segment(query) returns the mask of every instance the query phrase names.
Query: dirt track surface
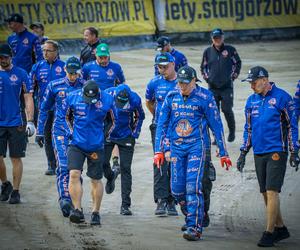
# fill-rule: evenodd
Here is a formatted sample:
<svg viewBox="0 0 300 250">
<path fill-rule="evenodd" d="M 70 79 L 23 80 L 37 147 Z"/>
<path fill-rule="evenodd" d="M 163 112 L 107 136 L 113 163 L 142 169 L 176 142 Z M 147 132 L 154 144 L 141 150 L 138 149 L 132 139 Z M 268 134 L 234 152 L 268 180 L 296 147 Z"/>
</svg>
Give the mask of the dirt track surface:
<svg viewBox="0 0 300 250">
<path fill-rule="evenodd" d="M 121 202 L 120 187 L 120 179 L 118 178 L 115 192 L 110 195 L 104 195 L 101 211 L 102 221 L 102 227 L 91 227 L 89 224 L 91 204 L 89 179 L 84 175 L 84 188 L 83 207 L 87 223 L 79 226 L 70 223 L 68 219 L 62 217 L 57 201 L 57 194 L 54 177 L 45 176 L 46 162 L 44 151 L 31 141 L 28 146 L 27 156 L 24 160 L 24 170 L 21 191 L 22 204 L 16 205 L 10 205 L 4 202 L 0 203 L 0 249 L 135 249 L 139 250 L 162 249 L 257 249 L 256 244 L 264 230 L 265 220 L 265 212 L 262 198 L 259 193 L 257 180 L 255 174 L 252 153 L 247 156 L 246 168 L 243 179 L 234 167 L 228 172 L 221 168 L 217 158 L 212 158 L 217 169 L 217 179 L 214 183 L 210 208 L 211 225 L 204 230 L 203 239 L 199 242 L 189 242 L 183 239 L 180 228 L 184 220 L 183 216 L 158 218 L 154 216 L 155 205 L 153 201 L 152 170 L 152 152 L 148 127 L 151 121 L 151 115 L 146 111 L 146 119 L 143 126 L 141 136 L 136 147 L 132 168 L 133 177 L 132 208 L 134 215 L 130 217 L 120 216 L 119 211 Z M 300 40 L 295 40 L 288 42 L 261 42 L 234 45 L 237 49 L 243 61 L 241 76 L 235 83 L 235 104 L 234 108 L 237 125 L 237 136 L 235 142 L 226 144 L 234 164 L 238 158 L 244 122 L 243 110 L 247 96 L 252 93 L 249 84 L 240 82 L 251 66 L 260 65 L 266 67 L 270 75 L 270 79 L 293 95 L 295 91 L 297 82 L 300 78 L 299 72 L 300 58 Z M 292 238 L 276 245 L 276 249 L 300 249 L 300 170 L 297 174 L 288 166 L 281 196 L 281 207 L 284 220 L 290 231 Z M 144 94 L 147 82 L 153 77 L 153 60 L 155 51 L 148 49 L 130 51 L 114 52 L 111 57 L 113 61 L 119 62 L 123 67 L 128 84 L 144 98 Z M 190 64 L 196 68 L 200 76 L 199 67 L 203 51 L 206 46 L 177 46 L 188 58 Z M 12 180 L 10 161 L 6 159 L 9 180 Z M 226 137 L 228 131 L 224 123 Z"/>
</svg>

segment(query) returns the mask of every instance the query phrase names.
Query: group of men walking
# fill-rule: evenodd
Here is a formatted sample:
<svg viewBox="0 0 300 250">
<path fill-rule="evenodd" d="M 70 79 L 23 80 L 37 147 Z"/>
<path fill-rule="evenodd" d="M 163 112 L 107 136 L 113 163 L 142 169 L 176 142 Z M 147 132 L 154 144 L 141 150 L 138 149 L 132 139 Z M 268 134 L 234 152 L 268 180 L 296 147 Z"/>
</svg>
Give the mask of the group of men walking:
<svg viewBox="0 0 300 250">
<path fill-rule="evenodd" d="M 8 39 L 8 43 L 0 45 L 0 101 L 1 106 L 0 133 L 0 178 L 2 183 L 0 200 L 15 204 L 20 202 L 19 188 L 22 175 L 22 163 L 21 158 L 25 156 L 27 137 L 35 133 L 35 123 L 37 127 L 35 140 L 41 148 L 45 146 L 48 166 L 46 175 L 56 174 L 59 203 L 63 216 L 68 217 L 72 223 L 81 223 L 85 221 L 81 201 L 83 193 L 81 176 L 85 160 L 87 159 L 87 175 L 91 180 L 92 208 L 91 225 L 101 225 L 101 220 L 99 212 L 103 195 L 102 176 L 107 179 L 105 190 L 109 194 L 114 191 L 116 177 L 121 174 L 121 202 L 120 215 L 132 215 L 130 198 L 132 182 L 131 167 L 134 152 L 135 140 L 139 137 L 145 116 L 140 96 L 126 84 L 122 68 L 118 63 L 111 61 L 109 46 L 98 38 L 98 31 L 92 27 L 86 28 L 83 35 L 88 44 L 81 52 L 80 59 L 71 56 L 66 62 L 60 60 L 58 43 L 52 40 L 43 40 L 26 29 L 22 15 L 13 14 L 6 20 L 13 33 Z M 241 60 L 235 48 L 224 44 L 224 32 L 220 29 L 214 29 L 211 34 L 212 45 L 204 51 L 200 68 L 203 78 L 208 84 L 209 90 L 198 85 L 199 80 L 195 69 L 189 66 L 187 58 L 172 47 L 169 38 L 164 36 L 157 39 L 157 49 L 159 53 L 155 56 L 154 77 L 148 84 L 145 92 L 146 106 L 153 116 L 150 127 L 154 156 L 154 200 L 157 205 L 154 214 L 158 216 L 177 216 L 177 203 L 185 217 L 185 222 L 182 228 L 184 238 L 188 240 L 200 240 L 204 228 L 209 225 L 209 214 L 210 194 L 215 176 L 215 170 L 211 160 L 211 132 L 218 149 L 221 164 L 227 171 L 232 164 L 227 151 L 222 123 L 219 110 L 223 111 L 229 130 L 227 142 L 235 141 L 235 122 L 233 110 L 233 82 L 239 75 L 241 68 Z M 288 148 L 291 152 L 290 163 L 297 171 L 299 163 L 298 150 L 298 133 L 299 99 L 295 98 L 297 107 L 289 94 L 268 80 L 269 74 L 263 67 L 258 66 L 250 69 L 248 76 L 245 80 L 251 83 L 254 94 L 248 98 L 245 109 L 246 122 L 240 156 L 237 162 L 237 169 L 242 172 L 245 165 L 246 155 L 253 146 L 256 171 L 261 192 L 264 198 L 267 209 L 267 227 L 258 243 L 259 246 L 272 246 L 277 242 L 290 236 L 284 223 L 280 211 L 278 194 L 281 190 L 286 168 Z M 4 158 L 8 147 L 13 166 L 13 186 L 7 179 Z M 110 163 L 112 152 L 117 146 L 120 159 L 120 168 L 111 168 Z M 35 90 L 38 115 L 34 122 L 34 109 L 33 94 Z M 37 22 L 32 28 L 42 28 Z"/>
</svg>

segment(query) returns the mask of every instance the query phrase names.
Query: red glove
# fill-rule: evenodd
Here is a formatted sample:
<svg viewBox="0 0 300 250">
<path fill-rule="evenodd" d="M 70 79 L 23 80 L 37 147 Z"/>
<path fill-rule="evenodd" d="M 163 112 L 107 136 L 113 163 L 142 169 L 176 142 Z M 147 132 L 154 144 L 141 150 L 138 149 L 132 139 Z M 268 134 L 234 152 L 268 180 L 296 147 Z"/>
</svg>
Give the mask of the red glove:
<svg viewBox="0 0 300 250">
<path fill-rule="evenodd" d="M 155 153 L 153 161 L 154 163 L 157 167 L 157 168 L 161 168 L 159 167 L 163 164 L 164 160 L 164 156 L 163 153 L 159 152 L 160 153 Z"/>
<path fill-rule="evenodd" d="M 226 166 L 226 170 L 229 170 L 229 167 L 233 166 L 232 165 L 231 158 L 230 160 L 229 156 L 224 156 L 220 158 L 221 164 L 221 165 L 223 168 L 225 164 Z"/>
</svg>

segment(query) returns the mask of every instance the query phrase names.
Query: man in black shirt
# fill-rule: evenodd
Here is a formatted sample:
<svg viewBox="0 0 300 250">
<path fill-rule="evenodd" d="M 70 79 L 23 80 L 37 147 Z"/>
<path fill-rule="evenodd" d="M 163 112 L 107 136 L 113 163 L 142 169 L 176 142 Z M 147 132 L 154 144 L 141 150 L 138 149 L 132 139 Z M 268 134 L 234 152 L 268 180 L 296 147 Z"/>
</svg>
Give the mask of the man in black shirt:
<svg viewBox="0 0 300 250">
<path fill-rule="evenodd" d="M 213 92 L 218 107 L 220 110 L 220 103 L 221 105 L 221 109 L 226 119 L 229 130 L 228 142 L 233 142 L 235 138 L 235 122 L 233 110 L 233 82 L 238 76 L 240 72 L 241 68 L 241 61 L 236 49 L 232 46 L 224 44 L 224 32 L 220 29 L 214 29 L 211 33 L 212 42 L 212 46 L 209 47 L 204 51 L 201 66 L 201 72 L 203 77 L 208 84 L 209 89 Z"/>
<path fill-rule="evenodd" d="M 92 27 L 87 27 L 89 28 L 85 28 L 84 33 L 84 39 L 87 44 L 86 45 L 81 51 L 80 56 L 80 60 L 82 67 L 85 63 L 96 60 L 96 58 L 95 54 L 96 48 L 101 42 L 101 41 L 98 37 L 98 31 L 96 28 Z"/>
</svg>

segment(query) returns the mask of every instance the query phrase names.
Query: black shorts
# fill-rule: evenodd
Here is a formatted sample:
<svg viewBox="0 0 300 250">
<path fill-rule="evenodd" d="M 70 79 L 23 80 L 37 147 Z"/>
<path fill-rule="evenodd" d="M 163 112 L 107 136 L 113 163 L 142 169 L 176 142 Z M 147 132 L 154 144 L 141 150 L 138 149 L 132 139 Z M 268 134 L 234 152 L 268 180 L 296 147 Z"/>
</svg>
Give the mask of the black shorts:
<svg viewBox="0 0 300 250">
<path fill-rule="evenodd" d="M 88 175 L 91 179 L 100 180 L 103 176 L 103 170 L 104 150 L 100 150 L 93 152 L 85 152 L 78 148 L 78 147 L 72 145 L 68 147 L 67 157 L 68 159 L 68 169 L 71 170 L 83 170 L 83 166 L 86 158 L 87 158 L 87 177 Z"/>
<path fill-rule="evenodd" d="M 25 157 L 25 155 L 27 143 L 26 126 L 20 126 L 18 127 L 0 127 L 0 156 L 6 157 L 7 147 L 9 148 L 9 156 L 13 158 L 20 158 Z"/>
<path fill-rule="evenodd" d="M 287 152 L 270 152 L 272 153 L 260 154 L 254 155 L 255 167 L 258 180 L 260 188 L 260 192 L 263 193 L 267 191 L 267 190 L 271 190 L 281 192 L 281 188 L 283 184 L 286 170 L 287 162 Z"/>
</svg>

